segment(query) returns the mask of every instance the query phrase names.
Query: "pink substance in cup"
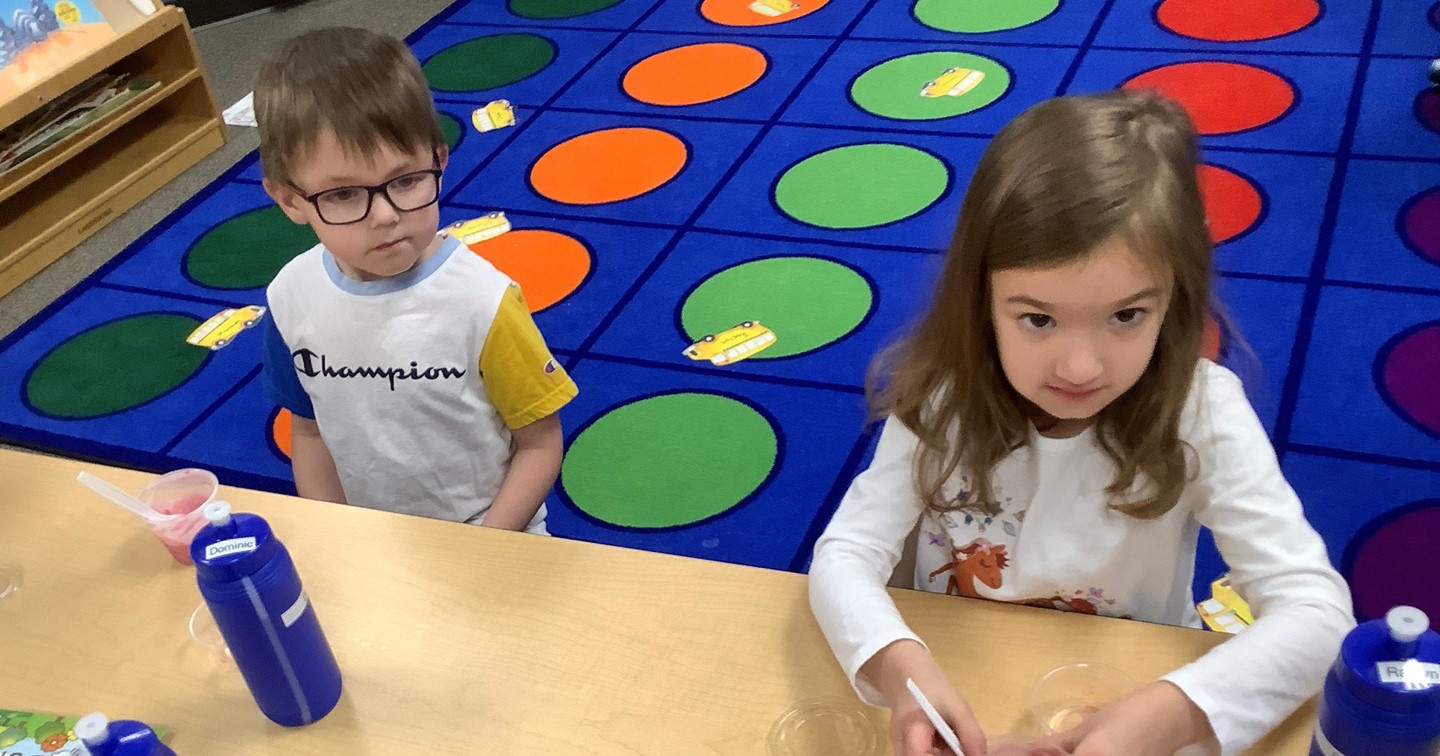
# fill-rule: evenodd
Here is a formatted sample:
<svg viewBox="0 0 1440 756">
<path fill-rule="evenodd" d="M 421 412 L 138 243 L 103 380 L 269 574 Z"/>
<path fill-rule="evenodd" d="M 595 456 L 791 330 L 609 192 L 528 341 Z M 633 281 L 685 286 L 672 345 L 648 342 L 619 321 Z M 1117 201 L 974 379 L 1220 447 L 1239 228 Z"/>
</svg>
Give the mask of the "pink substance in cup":
<svg viewBox="0 0 1440 756">
<path fill-rule="evenodd" d="M 176 519 L 152 525 L 153 531 L 173 558 L 182 565 L 193 565 L 189 549 L 195 535 L 207 524 L 201 509 L 213 499 L 218 488 L 218 482 L 213 474 L 207 471 L 192 468 L 172 472 L 156 479 L 142 491 L 139 498 L 157 513 L 176 516 Z"/>
<path fill-rule="evenodd" d="M 193 565 L 193 561 L 190 555 L 190 545 L 195 536 L 206 523 L 204 518 L 181 517 L 183 518 L 154 526 L 154 531 L 166 549 L 177 562 L 184 565 Z"/>
<path fill-rule="evenodd" d="M 174 501 L 163 503 L 157 502 L 152 508 L 161 514 L 172 515 L 180 515 L 189 513 L 201 507 L 209 500 L 209 496 L 198 492 L 183 495 Z"/>
</svg>

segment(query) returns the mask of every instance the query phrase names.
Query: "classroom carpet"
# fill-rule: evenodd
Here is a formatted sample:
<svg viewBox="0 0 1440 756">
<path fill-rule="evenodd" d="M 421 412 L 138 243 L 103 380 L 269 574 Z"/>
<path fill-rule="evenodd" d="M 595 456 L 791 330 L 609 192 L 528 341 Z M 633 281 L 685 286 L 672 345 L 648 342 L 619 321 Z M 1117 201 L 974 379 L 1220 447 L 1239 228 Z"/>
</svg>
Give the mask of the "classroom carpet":
<svg viewBox="0 0 1440 756">
<path fill-rule="evenodd" d="M 560 537 L 798 571 L 875 441 L 863 401 L 866 363 L 924 307 L 970 173 L 989 137 L 1028 105 L 1057 94 L 1154 87 L 1184 103 L 1204 136 L 1203 186 L 1216 242 L 1220 295 L 1259 359 L 1246 387 L 1313 522 L 1355 591 L 1358 616 L 1369 619 L 1404 601 L 1440 617 L 1440 438 L 1440 95 L 1424 87 L 1425 62 L 1440 48 L 1440 4 L 1420 0 L 623 0 L 472 0 L 452 5 L 408 40 L 425 66 L 454 156 L 445 179 L 442 220 L 448 223 L 505 211 L 512 230 L 471 247 L 522 283 L 546 339 L 582 388 L 563 413 L 568 454 L 549 508 L 549 529 Z M 191 330 L 221 309 L 259 303 L 274 272 L 316 240 L 269 204 L 253 154 L 0 344 L 0 441 L 149 470 L 209 467 L 226 483 L 289 493 L 288 418 L 262 390 L 258 330 L 214 352 L 184 343 Z M 501 98 L 514 107 L 515 125 L 481 132 L 471 112 Z M 1196 570 L 1198 592 L 1224 569 L 1207 537 Z M 709 361 L 717 345 L 759 337 L 758 350 Z"/>
</svg>

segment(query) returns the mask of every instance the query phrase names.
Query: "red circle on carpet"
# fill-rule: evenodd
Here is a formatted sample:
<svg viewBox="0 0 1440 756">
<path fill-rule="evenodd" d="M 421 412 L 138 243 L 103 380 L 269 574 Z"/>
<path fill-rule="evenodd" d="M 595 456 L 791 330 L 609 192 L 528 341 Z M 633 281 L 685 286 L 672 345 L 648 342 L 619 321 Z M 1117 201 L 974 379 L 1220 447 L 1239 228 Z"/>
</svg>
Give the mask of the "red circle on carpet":
<svg viewBox="0 0 1440 756">
<path fill-rule="evenodd" d="M 1262 211 L 1263 201 L 1257 188 L 1246 178 L 1226 168 L 1205 164 L 1200 166 L 1197 176 L 1202 193 L 1213 241 L 1218 245 L 1250 229 L 1258 220 Z"/>
<path fill-rule="evenodd" d="M 1356 613 L 1363 620 L 1379 618 L 1396 605 L 1410 605 L 1421 609 L 1431 617 L 1440 617 L 1440 596 L 1431 577 L 1440 571 L 1440 550 L 1434 549 L 1434 539 L 1440 532 L 1440 499 L 1415 502 L 1379 515 L 1366 525 L 1346 549 L 1347 579 L 1352 589 Z"/>
<path fill-rule="evenodd" d="M 1134 90 L 1151 89 L 1182 104 L 1193 119 L 1198 132 L 1203 135 L 1221 135 L 1244 131 L 1268 124 L 1283 116 L 1295 102 L 1295 91 L 1289 82 L 1273 72 L 1251 65 L 1219 61 L 1199 61 L 1168 65 L 1139 74 L 1125 83 L 1124 88 Z"/>
<path fill-rule="evenodd" d="M 1398 225 L 1402 238 L 1409 247 L 1427 261 L 1440 265 L 1440 186 L 1426 191 L 1408 201 L 1402 211 L 1398 220 Z"/>
<path fill-rule="evenodd" d="M 1440 437 L 1440 394 L 1434 390 L 1440 383 L 1440 321 L 1433 321 L 1391 339 L 1378 356 L 1377 375 L 1379 387 L 1397 413 L 1430 435 Z"/>
<path fill-rule="evenodd" d="M 1306 27 L 1317 19 L 1321 11 L 1319 3 L 1314 0 L 1164 0 L 1156 10 L 1156 19 L 1163 28 L 1185 37 L 1216 42 L 1240 42 L 1270 39 L 1292 33 Z"/>
</svg>

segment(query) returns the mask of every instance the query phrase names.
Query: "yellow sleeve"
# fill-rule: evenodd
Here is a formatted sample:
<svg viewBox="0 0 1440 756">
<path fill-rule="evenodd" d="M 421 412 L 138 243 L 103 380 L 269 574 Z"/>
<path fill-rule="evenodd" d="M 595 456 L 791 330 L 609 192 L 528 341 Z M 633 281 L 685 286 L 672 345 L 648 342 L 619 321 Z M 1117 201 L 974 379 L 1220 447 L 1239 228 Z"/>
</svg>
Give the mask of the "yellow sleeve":
<svg viewBox="0 0 1440 756">
<path fill-rule="evenodd" d="M 510 429 L 517 429 L 552 415 L 577 395 L 578 389 L 564 369 L 552 356 L 531 316 L 519 287 L 512 284 L 503 297 L 481 351 L 479 368 L 489 399 Z"/>
</svg>

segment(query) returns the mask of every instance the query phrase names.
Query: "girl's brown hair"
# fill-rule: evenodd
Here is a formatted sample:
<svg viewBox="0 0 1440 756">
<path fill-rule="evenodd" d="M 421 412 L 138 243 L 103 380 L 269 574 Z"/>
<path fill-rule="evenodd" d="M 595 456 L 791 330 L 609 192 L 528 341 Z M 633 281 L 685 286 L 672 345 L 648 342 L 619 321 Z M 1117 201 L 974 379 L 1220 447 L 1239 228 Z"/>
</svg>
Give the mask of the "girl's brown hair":
<svg viewBox="0 0 1440 756">
<path fill-rule="evenodd" d="M 1102 243 L 1118 235 L 1172 287 L 1153 358 L 1136 385 L 1102 411 L 1096 421 L 1096 440 L 1117 469 L 1107 490 L 1112 508 L 1140 519 L 1158 518 L 1176 505 L 1189 476 L 1185 446 L 1179 437 L 1180 415 L 1195 376 L 1210 299 L 1212 245 L 1197 179 L 1198 144 L 1192 123 L 1179 105 L 1152 93 L 1113 93 L 1052 99 L 1029 108 L 1000 131 L 981 157 L 963 203 L 958 223 L 931 305 L 911 333 L 880 356 L 872 372 L 872 400 L 877 412 L 894 416 L 917 435 L 921 443 L 914 470 L 916 488 L 934 511 L 973 507 L 997 512 L 989 475 L 1000 461 L 1026 443 L 1028 423 L 1039 411 L 1011 387 L 1000 366 L 991 311 L 989 279 L 992 271 L 1061 266 L 1086 257 Z M 947 501 L 942 487 L 959 471 L 972 483 L 963 500 Z"/>
</svg>

